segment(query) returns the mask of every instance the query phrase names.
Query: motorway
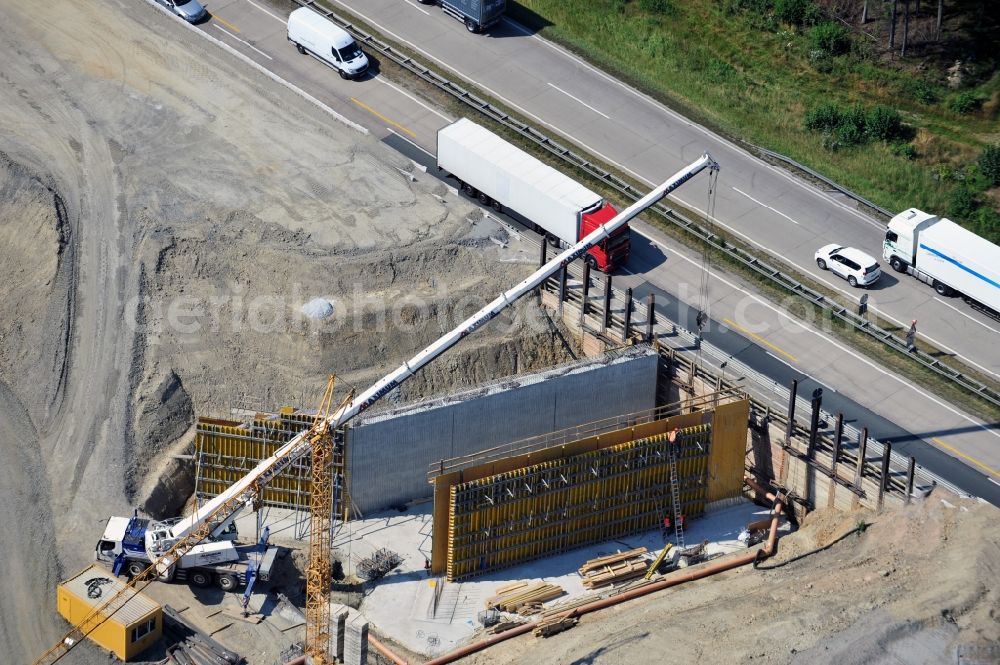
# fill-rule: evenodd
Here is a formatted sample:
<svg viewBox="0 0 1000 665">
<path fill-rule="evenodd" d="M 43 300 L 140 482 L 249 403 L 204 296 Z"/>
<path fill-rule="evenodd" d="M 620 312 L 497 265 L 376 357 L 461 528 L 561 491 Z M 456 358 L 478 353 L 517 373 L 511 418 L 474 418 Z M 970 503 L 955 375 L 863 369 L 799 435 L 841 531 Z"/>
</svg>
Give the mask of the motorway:
<svg viewBox="0 0 1000 665">
<path fill-rule="evenodd" d="M 444 69 L 451 70 L 523 114 L 530 121 L 565 136 L 588 152 L 653 187 L 662 173 L 672 173 L 707 150 L 723 165 L 714 216 L 717 223 L 758 250 L 776 256 L 843 295 L 846 303 L 855 302 L 861 293 L 814 264 L 814 250 L 830 242 L 855 246 L 879 258 L 885 226 L 859 212 L 841 198 L 835 198 L 763 162 L 541 38 L 508 18 L 486 35 L 470 34 L 438 8 L 416 4 L 410 0 L 330 0 L 333 6 L 341 6 Z M 880 314 L 907 328 L 912 319 L 918 319 L 919 335 L 994 379 L 1000 378 L 1000 350 L 994 343 L 1000 333 L 1000 323 L 968 307 L 958 298 L 940 298 L 926 284 L 888 270 L 869 296 Z M 704 214 L 706 201 L 682 192 L 675 199 Z M 433 136 L 422 127 L 417 140 L 433 150 Z"/>
<path fill-rule="evenodd" d="M 754 294 L 738 277 L 714 271 L 704 280 L 702 259 L 646 224 L 636 223 L 632 257 L 616 284 L 642 292 L 657 292 L 660 313 L 690 328 L 691 308 L 706 297 L 713 317 L 705 336 L 714 343 L 786 386 L 793 377 L 827 389 L 826 408 L 841 411 L 860 428 L 867 425 L 873 437 L 893 441 L 896 451 L 917 456 L 920 463 L 967 490 L 1000 505 L 1000 426 L 981 422 L 869 361 L 829 335 Z M 219 0 L 212 5 L 213 20 L 198 27 L 303 90 L 425 166 L 432 167 L 435 131 L 455 119 L 406 88 L 404 81 L 388 81 L 376 71 L 361 82 L 342 81 L 330 68 L 307 56 L 300 56 L 286 40 L 284 21 L 288 11 L 259 0 Z M 673 123 L 647 121 L 648 137 L 633 156 L 621 157 L 634 168 L 659 181 L 708 148 L 723 166 L 715 215 L 728 223 L 773 223 L 775 216 L 761 206 L 746 208 L 743 195 L 723 191 L 734 186 L 772 204 L 796 202 L 811 210 L 809 219 L 830 221 L 836 214 L 851 221 L 853 232 L 874 228 L 874 223 L 786 174 L 756 161 L 726 142 L 714 143 L 710 135 L 637 95 L 635 103 L 618 104 L 614 112 L 619 121 L 632 106 L 656 109 Z M 398 0 L 391 5 L 404 14 L 393 32 L 431 22 L 442 35 L 427 38 L 434 47 L 477 37 L 433 8 Z M 609 85 L 608 78 L 542 41 L 513 31 L 506 40 L 477 36 L 492 46 L 501 41 L 521 44 L 521 49 L 568 60 L 569 66 Z M 969 328 L 966 334 L 983 338 L 967 350 L 996 371 L 1000 352 L 979 330 L 984 324 L 969 314 L 941 316 L 942 323 Z M 612 127 L 602 130 L 582 120 L 584 114 L 570 98 L 553 105 L 569 112 L 566 126 L 573 135 L 589 127 L 598 132 L 587 141 L 608 140 L 607 150 L 614 146 Z M 705 209 L 708 194 L 701 178 L 680 189 L 680 200 L 691 208 Z M 389 3 L 370 0 L 356 3 L 364 12 L 390 11 Z M 927 295 L 913 279 L 885 289 Z M 522 65 L 524 78 L 544 70 L 546 57 Z M 806 223 L 798 212 L 794 227 L 822 231 L 822 221 Z M 510 65 L 473 72 L 481 82 Z M 548 89 L 521 101 L 526 104 L 552 96 Z M 872 299 L 884 313 L 886 296 L 877 290 Z M 790 229 L 776 229 L 776 236 L 793 237 Z M 679 126 L 695 132 L 692 138 L 683 138 Z M 814 211 L 818 201 L 825 202 L 827 213 Z M 571 79 L 578 74 L 564 74 L 551 80 Z M 655 132 L 668 132 L 657 145 Z M 926 330 L 930 322 L 923 318 L 920 329 Z"/>
</svg>

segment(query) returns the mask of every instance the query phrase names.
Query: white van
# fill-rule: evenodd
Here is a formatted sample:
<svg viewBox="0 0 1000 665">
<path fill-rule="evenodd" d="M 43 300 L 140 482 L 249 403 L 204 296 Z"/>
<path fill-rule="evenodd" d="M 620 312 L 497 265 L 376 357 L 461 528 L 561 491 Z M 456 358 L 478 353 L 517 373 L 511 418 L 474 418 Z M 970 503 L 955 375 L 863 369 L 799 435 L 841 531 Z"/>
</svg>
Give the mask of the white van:
<svg viewBox="0 0 1000 665">
<path fill-rule="evenodd" d="M 336 69 L 342 78 L 347 79 L 360 77 L 369 69 L 369 62 L 366 56 L 351 35 L 321 15 L 304 7 L 291 12 L 288 19 L 288 30 L 287 39 L 303 54 L 310 54 Z"/>
</svg>

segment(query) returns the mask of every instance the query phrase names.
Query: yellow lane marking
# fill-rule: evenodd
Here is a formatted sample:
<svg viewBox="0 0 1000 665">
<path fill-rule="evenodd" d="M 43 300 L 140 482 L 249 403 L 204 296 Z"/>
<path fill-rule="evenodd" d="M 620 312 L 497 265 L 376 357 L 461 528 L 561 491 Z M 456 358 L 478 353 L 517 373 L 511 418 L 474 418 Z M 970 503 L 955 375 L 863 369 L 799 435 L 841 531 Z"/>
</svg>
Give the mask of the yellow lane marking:
<svg viewBox="0 0 1000 665">
<path fill-rule="evenodd" d="M 960 457 L 968 461 L 989 473 L 1000 478 L 1000 472 L 981 462 L 975 458 L 963 453 L 952 446 L 933 436 L 931 440 L 940 446 Z"/>
<path fill-rule="evenodd" d="M 211 17 L 231 30 L 238 33 L 242 31 L 231 23 L 223 19 L 217 14 L 213 13 Z"/>
<path fill-rule="evenodd" d="M 390 119 L 359 100 L 352 97 L 351 101 L 357 105 L 383 121 L 393 126 L 409 135 L 415 139 L 416 137 L 416 133 L 400 124 Z"/>
<path fill-rule="evenodd" d="M 770 342 L 758 335 L 745 329 L 726 317 L 723 321 L 728 327 L 733 328 L 750 337 L 769 348 L 791 360 L 793 363 L 797 363 L 797 358 L 782 349 L 776 345 Z"/>
</svg>

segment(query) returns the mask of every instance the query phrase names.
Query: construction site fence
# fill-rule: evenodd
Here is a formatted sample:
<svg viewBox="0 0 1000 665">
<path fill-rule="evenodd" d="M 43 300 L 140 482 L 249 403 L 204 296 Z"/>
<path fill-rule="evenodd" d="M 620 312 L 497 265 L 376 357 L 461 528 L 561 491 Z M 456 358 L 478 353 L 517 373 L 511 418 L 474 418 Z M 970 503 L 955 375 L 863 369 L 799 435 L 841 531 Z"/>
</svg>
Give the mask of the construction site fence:
<svg viewBox="0 0 1000 665">
<path fill-rule="evenodd" d="M 658 204 L 649 209 L 656 215 L 712 249 L 744 266 L 774 286 L 822 310 L 832 319 L 879 342 L 886 347 L 909 358 L 978 397 L 996 406 L 1000 406 L 1000 390 L 976 379 L 921 350 L 912 351 L 906 339 L 880 327 L 855 311 L 856 303 L 848 307 L 814 289 L 748 251 L 730 243 L 713 229 L 692 220 L 683 214 L 663 204 Z M 646 195 L 643 191 L 527 123 L 469 91 L 442 74 L 418 62 L 397 48 L 383 42 L 314 0 L 292 0 L 298 5 L 312 8 L 353 35 L 360 43 L 491 120 L 516 133 L 569 166 L 580 171 L 614 189 L 631 203 Z M 838 190 L 849 194 L 878 211 L 887 212 L 838 186 Z M 770 156 L 792 163 L 789 159 L 767 150 Z M 797 165 L 828 182 L 826 178 Z"/>
<path fill-rule="evenodd" d="M 614 287 L 612 279 L 605 275 L 593 281 L 584 303 L 582 275 L 591 271 L 575 262 L 540 286 L 542 301 L 561 313 L 563 321 L 600 340 L 606 345 L 613 345 L 649 341 L 657 344 L 675 380 L 693 394 L 695 381 L 700 380 L 717 391 L 740 390 L 747 392 L 751 405 L 751 420 L 760 426 L 770 422 L 788 427 L 787 415 L 791 392 L 789 388 L 758 372 L 689 330 L 672 322 L 661 323 L 655 311 L 651 328 L 647 304 Z M 862 443 L 862 431 L 845 422 L 837 462 L 855 460 L 861 450 L 865 452 L 864 474 L 880 473 L 881 469 L 874 465 L 884 456 L 886 445 L 870 436 Z M 885 491 L 907 494 L 911 459 L 890 451 Z M 968 493 L 913 461 L 913 490 L 927 489 L 935 485 L 960 495 Z M 809 423 L 803 417 L 811 416 L 812 402 L 796 394 L 792 436 L 809 440 Z M 832 452 L 834 448 L 832 425 L 836 420 L 835 414 L 819 409 L 821 429 L 816 436 L 814 450 Z M 795 454 L 791 441 L 785 441 L 786 452 Z M 605 298 L 605 288 L 611 283 L 611 297 Z"/>
</svg>

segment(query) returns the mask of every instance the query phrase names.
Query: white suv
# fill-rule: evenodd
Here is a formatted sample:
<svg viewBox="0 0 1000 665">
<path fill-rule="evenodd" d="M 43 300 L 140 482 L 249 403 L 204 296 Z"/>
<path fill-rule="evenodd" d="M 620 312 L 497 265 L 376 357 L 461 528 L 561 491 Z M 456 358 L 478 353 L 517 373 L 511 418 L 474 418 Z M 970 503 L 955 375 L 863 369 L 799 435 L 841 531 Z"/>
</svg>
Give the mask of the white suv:
<svg viewBox="0 0 1000 665">
<path fill-rule="evenodd" d="M 866 287 L 876 282 L 881 275 L 880 266 L 875 258 L 855 248 L 841 246 L 834 244 L 830 244 L 821 248 L 814 254 L 818 267 L 824 270 L 828 269 L 847 280 L 852 287 Z"/>
</svg>

